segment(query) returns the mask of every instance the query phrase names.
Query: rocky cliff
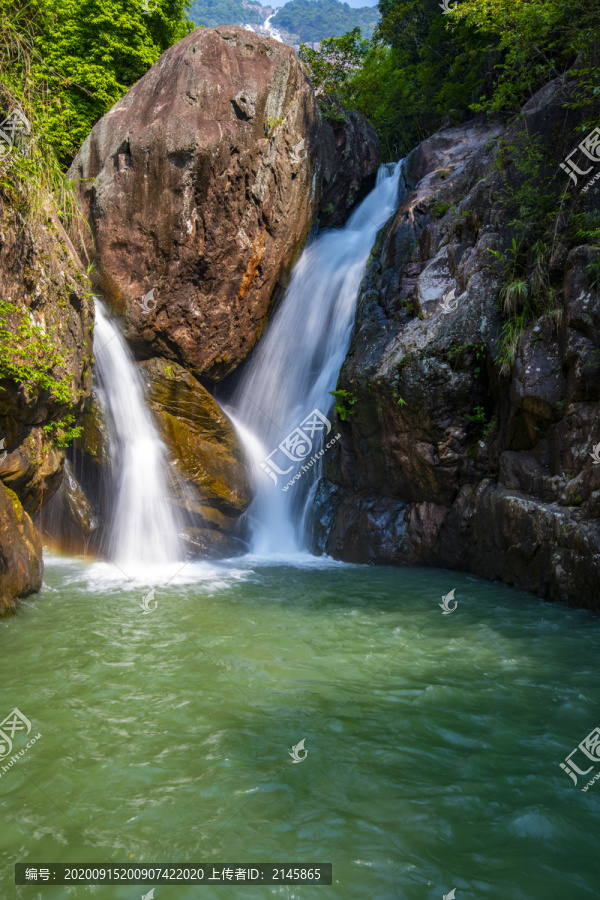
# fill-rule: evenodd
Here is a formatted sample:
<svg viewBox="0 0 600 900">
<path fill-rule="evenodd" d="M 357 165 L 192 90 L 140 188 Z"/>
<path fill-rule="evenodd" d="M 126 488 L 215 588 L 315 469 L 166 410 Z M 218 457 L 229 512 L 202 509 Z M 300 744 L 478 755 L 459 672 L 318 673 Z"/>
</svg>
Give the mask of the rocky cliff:
<svg viewBox="0 0 600 900">
<path fill-rule="evenodd" d="M 600 574 L 600 466 L 592 451 L 600 439 L 600 249 L 594 247 L 599 206 L 597 193 L 565 203 L 547 243 L 536 237 L 538 207 L 566 194 L 571 184 L 557 165 L 579 140 L 574 113 L 565 114 L 564 97 L 569 85 L 557 80 L 532 99 L 512 125 L 477 123 L 443 130 L 424 142 L 406 159 L 400 206 L 378 238 L 361 291 L 352 341 L 337 387 L 356 399 L 349 416 L 337 425 L 343 436 L 328 458 L 317 501 L 316 548 L 348 561 L 431 565 L 462 569 L 574 605 L 598 607 L 596 588 Z"/>
<path fill-rule="evenodd" d="M 40 589 L 43 569 L 41 539 L 29 516 L 39 511 L 59 487 L 62 476 L 66 445 L 90 384 L 93 309 L 82 267 L 48 200 L 42 210 L 27 212 L 27 196 L 7 180 L 0 190 L 0 615 L 13 610 L 16 598 Z"/>
</svg>

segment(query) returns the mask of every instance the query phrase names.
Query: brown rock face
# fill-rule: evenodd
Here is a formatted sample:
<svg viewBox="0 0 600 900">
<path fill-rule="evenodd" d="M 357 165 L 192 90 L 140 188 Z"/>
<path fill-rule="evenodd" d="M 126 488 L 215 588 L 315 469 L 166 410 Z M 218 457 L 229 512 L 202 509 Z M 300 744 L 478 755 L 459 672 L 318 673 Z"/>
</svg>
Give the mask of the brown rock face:
<svg viewBox="0 0 600 900">
<path fill-rule="evenodd" d="M 247 478 L 245 458 L 234 428 L 210 394 L 191 374 L 178 365 L 155 359 L 140 363 L 140 373 L 144 381 L 149 405 L 162 438 L 172 453 L 173 475 L 171 479 L 171 496 L 182 508 L 199 517 L 203 527 L 226 533 L 233 529 L 238 519 L 250 503 L 252 496 Z"/>
<path fill-rule="evenodd" d="M 58 488 L 62 477 L 65 452 L 58 439 L 62 428 L 75 424 L 64 417 L 79 415 L 90 380 L 93 310 L 81 264 L 48 201 L 45 209 L 27 219 L 17 207 L 27 208 L 26 197 L 15 200 L 14 191 L 6 195 L 0 186 L 0 440 L 0 613 L 12 609 L 18 597 L 40 589 L 43 568 L 41 541 L 29 516 L 40 510 Z"/>
<path fill-rule="evenodd" d="M 60 483 L 65 452 L 53 438 L 54 426 L 61 418 L 66 405 L 48 386 L 61 382 L 75 402 L 75 415 L 83 406 L 83 396 L 89 388 L 92 348 L 93 306 L 87 290 L 87 280 L 80 270 L 71 246 L 57 219 L 49 213 L 30 225 L 0 194 L 0 327 L 7 331 L 0 338 L 0 439 L 5 438 L 6 457 L 0 450 L 0 481 L 16 492 L 27 513 L 33 514 L 50 498 Z"/>
<path fill-rule="evenodd" d="M 0 618 L 14 611 L 16 598 L 39 591 L 42 583 L 43 568 L 41 539 L 15 493 L 0 485 Z"/>
<path fill-rule="evenodd" d="M 278 285 L 282 285 L 305 240 L 315 211 L 322 172 L 317 150 L 327 134 L 311 86 L 300 61 L 290 47 L 239 28 L 228 26 L 197 30 L 164 53 L 146 75 L 94 127 L 72 164 L 69 176 L 80 180 L 79 198 L 93 231 L 100 290 L 125 315 L 127 336 L 139 355 L 171 358 L 196 373 L 220 380 L 247 355 L 266 325 L 268 308 Z M 155 293 L 144 310 L 139 301 L 154 287 Z"/>
</svg>

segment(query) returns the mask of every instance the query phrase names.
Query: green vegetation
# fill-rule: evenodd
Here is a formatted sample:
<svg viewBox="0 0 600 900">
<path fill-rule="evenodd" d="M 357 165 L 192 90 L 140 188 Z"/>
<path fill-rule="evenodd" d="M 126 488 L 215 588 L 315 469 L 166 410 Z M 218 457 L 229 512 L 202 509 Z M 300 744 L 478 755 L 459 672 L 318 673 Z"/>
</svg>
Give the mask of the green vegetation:
<svg viewBox="0 0 600 900">
<path fill-rule="evenodd" d="M 276 129 L 278 127 L 282 124 L 284 120 L 284 116 L 278 118 L 276 117 L 268 116 L 264 126 L 265 133 L 267 137 L 271 137 Z"/>
<path fill-rule="evenodd" d="M 71 186 L 64 173 L 72 157 L 95 123 L 148 69 L 166 48 L 182 37 L 194 26 L 184 18 L 188 0 L 157 0 L 157 9 L 145 15 L 138 0 L 35 0 L 21 6 L 10 0 L 0 0 L 0 111 L 3 118 L 17 109 L 31 125 L 0 156 L 0 196 L 30 225 L 42 220 L 49 229 L 55 228 L 56 216 L 69 230 L 85 227 Z M 75 424 L 75 409 L 81 394 L 71 383 L 55 329 L 44 332 L 32 319 L 29 311 L 4 300 L 0 304 L 0 377 L 52 398 L 59 409 L 53 420 L 42 427 L 56 445 L 64 446 L 81 432 Z"/>
<path fill-rule="evenodd" d="M 308 66 L 313 84 L 326 102 L 321 104 L 324 109 L 340 107 L 340 98 L 345 97 L 347 85 L 353 74 L 359 71 L 367 55 L 369 48 L 369 42 L 363 38 L 358 26 L 340 38 L 330 37 L 323 40 L 320 49 L 316 51 L 302 44 L 299 53 L 300 57 Z"/>
<path fill-rule="evenodd" d="M 352 393 L 345 390 L 337 390 L 329 392 L 335 399 L 335 411 L 339 418 L 343 421 L 352 414 L 352 408 L 358 400 Z"/>
<path fill-rule="evenodd" d="M 65 354 L 58 349 L 58 339 L 53 337 L 57 328 L 45 330 L 35 324 L 31 313 L 12 303 L 0 301 L 0 380 L 10 380 L 31 390 L 48 393 L 60 406 L 62 411 L 56 420 L 44 426 L 42 430 L 49 435 L 58 446 L 65 446 L 82 432 L 80 427 L 72 427 L 75 420 L 73 410 L 82 393 L 73 388 L 70 377 L 65 372 Z M 1 386 L 0 391 L 6 391 Z"/>
<path fill-rule="evenodd" d="M 189 9 L 189 17 L 197 26 L 212 27 L 227 24 L 237 25 L 256 24 L 261 25 L 264 21 L 258 9 L 252 7 L 261 7 L 260 3 L 255 2 L 251 5 L 243 5 L 241 0 L 193 0 Z"/>
<path fill-rule="evenodd" d="M 373 34 L 379 18 L 378 10 L 373 7 L 352 8 L 347 3 L 336 0 L 290 0 L 276 13 L 272 21 L 274 26 L 299 37 L 302 42 L 318 42 L 331 36 L 340 37 L 357 28 L 365 37 L 370 38 Z"/>
<path fill-rule="evenodd" d="M 485 410 L 482 406 L 477 406 L 472 414 L 465 414 L 465 418 L 476 426 L 478 440 L 486 437 L 497 428 L 497 419 L 494 417 L 488 421 Z"/>
<path fill-rule="evenodd" d="M 479 112 L 515 112 L 540 87 L 578 63 L 575 97 L 571 105 L 580 108 L 591 126 L 600 92 L 600 71 L 596 57 L 600 36 L 600 10 L 597 4 L 573 0 L 464 0 L 444 16 L 437 0 L 379 0 L 381 20 L 359 66 L 352 51 L 348 57 L 346 70 L 337 63 L 341 76 L 333 81 L 323 77 L 322 71 L 334 51 L 344 57 L 343 39 L 334 38 L 319 50 L 320 64 L 303 49 L 301 53 L 322 93 L 333 93 L 344 106 L 363 112 L 375 126 L 381 138 L 386 160 L 396 160 L 446 122 L 458 123 Z"/>
<path fill-rule="evenodd" d="M 501 143 L 495 164 L 503 176 L 501 190 L 496 198 L 508 215 L 509 224 L 515 235 L 506 252 L 489 250 L 500 279 L 498 305 L 504 319 L 495 362 L 503 375 L 507 375 L 513 365 L 524 329 L 544 312 L 559 326 L 562 315 L 561 295 L 562 273 L 557 283 L 552 283 L 550 262 L 557 247 L 567 251 L 578 245 L 600 243 L 600 210 L 582 205 L 582 194 L 566 190 L 551 177 L 554 163 L 540 143 L 522 131 L 511 144 Z M 596 263 L 591 263 L 588 269 L 593 282 Z"/>
<path fill-rule="evenodd" d="M 157 2 L 157 9 L 145 15 L 139 0 L 33 0 L 18 10 L 12 0 L 0 0 L 0 81 L 3 87 L 2 105 L 6 112 L 11 100 L 19 105 L 33 124 L 34 141 L 47 145 L 65 168 L 95 123 L 145 73 L 164 51 L 193 28 L 185 14 L 189 0 L 151 0 L 150 9 Z"/>
<path fill-rule="evenodd" d="M 438 200 L 431 205 L 430 210 L 432 214 L 435 219 L 439 219 L 443 217 L 452 207 L 450 203 Z"/>
</svg>

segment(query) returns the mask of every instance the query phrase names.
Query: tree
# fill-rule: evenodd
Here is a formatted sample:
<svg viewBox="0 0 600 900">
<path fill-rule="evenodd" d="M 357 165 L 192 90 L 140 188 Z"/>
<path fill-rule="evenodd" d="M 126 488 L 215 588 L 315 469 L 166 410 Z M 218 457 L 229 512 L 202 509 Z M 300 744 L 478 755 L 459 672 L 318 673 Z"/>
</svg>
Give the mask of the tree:
<svg viewBox="0 0 600 900">
<path fill-rule="evenodd" d="M 183 37 L 195 26 L 185 18 L 189 0 L 69 0 L 32 0 L 31 6 L 34 12 L 35 54 L 32 60 L 32 74 L 36 81 L 47 85 L 49 101 L 47 125 L 51 140 L 61 160 L 67 164 L 84 140 L 93 125 L 154 63 L 164 50 Z M 145 13 L 142 4 L 150 11 Z"/>
</svg>

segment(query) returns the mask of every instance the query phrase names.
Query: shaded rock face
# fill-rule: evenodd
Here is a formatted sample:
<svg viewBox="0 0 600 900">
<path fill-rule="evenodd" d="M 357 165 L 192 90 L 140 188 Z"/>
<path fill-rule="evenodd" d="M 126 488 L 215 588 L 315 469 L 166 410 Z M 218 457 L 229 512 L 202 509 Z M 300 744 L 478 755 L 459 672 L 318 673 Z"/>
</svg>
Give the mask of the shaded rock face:
<svg viewBox="0 0 600 900">
<path fill-rule="evenodd" d="M 556 122 L 565 113 L 556 85 L 528 103 L 522 123 L 508 131 L 500 124 L 473 123 L 444 130 L 422 143 L 406 160 L 404 194 L 394 217 L 380 234 L 362 287 L 351 345 L 337 385 L 357 397 L 351 418 L 337 425 L 343 436 L 325 460 L 325 473 L 315 501 L 315 549 L 349 561 L 436 565 L 465 570 L 571 604 L 597 609 L 600 572 L 600 466 L 591 454 L 600 437 L 600 297 L 589 266 L 600 254 L 587 246 L 555 251 L 550 267 L 563 315 L 542 314 L 528 325 L 514 347 L 514 360 L 503 367 L 499 355 L 504 320 L 498 304 L 501 276 L 492 251 L 505 253 L 514 235 L 508 212 L 498 199 L 502 176 L 495 165 L 501 136 L 512 142 L 519 127 L 541 136 L 551 157 Z"/>
<path fill-rule="evenodd" d="M 149 405 L 160 433 L 172 455 L 173 474 L 171 480 L 172 497 L 180 506 L 183 512 L 191 512 L 198 520 L 197 527 L 227 534 L 235 528 L 238 519 L 251 503 L 252 495 L 246 473 L 246 463 L 242 448 L 232 424 L 206 389 L 188 372 L 179 365 L 156 359 L 139 363 L 140 373 L 144 381 Z M 214 538 L 209 555 L 213 556 L 225 543 Z M 201 549 L 208 545 L 206 536 L 195 535 Z"/>
<path fill-rule="evenodd" d="M 41 587 L 43 571 L 41 538 L 14 492 L 0 485 L 0 618 L 14 611 L 17 598 L 39 591 Z"/>
<path fill-rule="evenodd" d="M 332 136 L 325 128 L 308 76 L 292 48 L 240 28 L 225 26 L 214 29 L 198 29 L 164 53 L 147 74 L 96 124 L 73 162 L 69 176 L 80 180 L 79 198 L 93 232 L 100 291 L 126 317 L 125 331 L 138 356 L 171 358 L 197 374 L 220 380 L 245 358 L 266 326 L 269 305 L 282 286 L 306 238 L 315 212 L 322 175 L 319 147 Z M 143 309 L 139 301 L 154 287 L 155 293 Z"/>
<path fill-rule="evenodd" d="M 381 161 L 379 141 L 376 132 L 367 120 L 356 111 L 342 112 L 343 119 L 330 121 L 326 120 L 326 129 L 330 132 L 324 146 L 324 175 L 319 208 L 319 222 L 321 226 L 338 227 L 343 225 L 352 209 L 374 188 L 377 174 Z"/>
<path fill-rule="evenodd" d="M 75 476 L 69 461 L 65 459 L 64 468 L 64 476 L 59 488 L 50 500 L 34 518 L 34 523 L 42 535 L 52 547 L 63 552 L 95 556 L 99 546 L 99 539 L 101 532 L 101 520 L 97 506 L 92 502 Z"/>
<path fill-rule="evenodd" d="M 41 542 L 29 517 L 40 510 L 58 488 L 62 478 L 65 450 L 56 444 L 54 436 L 65 408 L 63 400 L 52 393 L 49 386 L 61 381 L 75 401 L 74 416 L 80 411 L 89 388 L 92 353 L 93 305 L 86 291 L 87 281 L 71 244 L 49 204 L 35 219 L 26 220 L 0 192 L 0 316 L 3 328 L 0 373 L 0 490 L 2 497 L 0 541 L 2 608 L 11 610 L 17 597 L 40 589 L 43 568 Z M 45 377 L 38 381 L 27 372 L 27 366 Z"/>
</svg>

